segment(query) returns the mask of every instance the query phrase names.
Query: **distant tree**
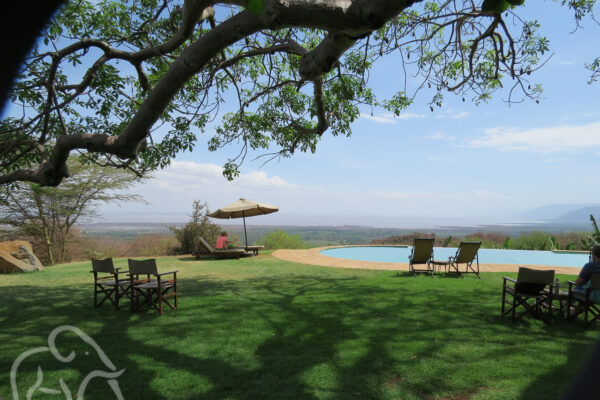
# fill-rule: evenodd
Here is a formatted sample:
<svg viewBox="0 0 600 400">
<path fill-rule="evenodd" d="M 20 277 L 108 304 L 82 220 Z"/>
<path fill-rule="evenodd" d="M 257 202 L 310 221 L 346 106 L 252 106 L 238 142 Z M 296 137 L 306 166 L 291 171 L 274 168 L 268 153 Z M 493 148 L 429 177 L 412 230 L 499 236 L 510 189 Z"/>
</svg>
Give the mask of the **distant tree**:
<svg viewBox="0 0 600 400">
<path fill-rule="evenodd" d="M 582 239 L 583 248 L 587 250 L 595 245 L 600 243 L 600 230 L 598 226 L 597 222 L 594 216 L 590 214 L 590 220 L 592 223 L 593 229 L 593 233 L 587 238 Z"/>
<path fill-rule="evenodd" d="M 555 250 L 560 249 L 560 246 L 555 236 L 550 235 L 549 237 L 548 235 L 548 241 L 550 248 L 550 250 Z"/>
<path fill-rule="evenodd" d="M 511 249 L 528 250 L 549 250 L 552 248 L 549 244 L 548 237 L 545 233 L 537 231 L 538 232 L 533 232 L 521 234 L 518 238 L 514 238 L 511 242 Z"/>
<path fill-rule="evenodd" d="M 509 236 L 508 235 L 505 239 L 504 244 L 503 242 L 502 248 L 507 249 L 509 249 L 511 245 L 511 241 Z"/>
<path fill-rule="evenodd" d="M 14 234 L 31 238 L 36 248 L 41 246 L 40 258 L 51 265 L 64 262 L 67 245 L 71 239 L 74 225 L 97 214 L 97 209 L 101 204 L 110 202 L 143 201 L 140 196 L 121 194 L 116 191 L 128 187 L 140 178 L 130 172 L 120 169 L 101 167 L 95 164 L 87 165 L 82 164 L 73 156 L 68 163 L 70 177 L 59 187 L 43 187 L 34 183 L 23 183 L 0 187 L 0 224 L 7 224 L 15 229 Z"/>
<path fill-rule="evenodd" d="M 277 230 L 268 234 L 262 239 L 261 243 L 268 249 L 301 249 L 309 247 L 302 239 L 299 235 L 291 235 L 286 232 L 282 230 Z"/>
<path fill-rule="evenodd" d="M 448 247 L 448 246 L 451 242 L 453 238 L 453 237 L 451 234 L 444 242 L 442 245 L 442 247 Z"/>
<path fill-rule="evenodd" d="M 208 243 L 215 244 L 222 227 L 211 222 L 208 216 L 208 207 L 206 203 L 202 203 L 198 200 L 194 200 L 192 209 L 191 220 L 187 223 L 182 228 L 170 227 L 170 229 L 174 234 L 179 243 L 179 247 L 175 251 L 181 254 L 196 254 L 199 244 L 199 238 L 203 237 Z"/>
</svg>

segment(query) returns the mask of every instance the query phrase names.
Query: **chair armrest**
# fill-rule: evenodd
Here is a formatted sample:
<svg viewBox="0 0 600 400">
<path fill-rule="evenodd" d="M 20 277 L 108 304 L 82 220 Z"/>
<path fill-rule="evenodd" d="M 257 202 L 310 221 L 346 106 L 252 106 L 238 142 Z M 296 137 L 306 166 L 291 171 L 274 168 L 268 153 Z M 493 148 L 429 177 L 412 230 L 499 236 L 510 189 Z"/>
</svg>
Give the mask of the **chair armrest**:
<svg viewBox="0 0 600 400">
<path fill-rule="evenodd" d="M 505 276 L 503 277 L 504 281 L 509 281 L 514 283 L 518 283 L 517 282 L 515 279 L 508 277 Z"/>
<path fill-rule="evenodd" d="M 571 292 L 573 290 L 573 286 L 575 286 L 575 283 L 576 282 L 568 280 L 570 281 L 567 281 L 568 285 L 568 292 Z"/>
<path fill-rule="evenodd" d="M 174 274 L 180 271 L 176 270 L 174 271 L 165 272 L 156 274 L 154 275 L 157 276 L 157 277 L 169 274 Z"/>
</svg>

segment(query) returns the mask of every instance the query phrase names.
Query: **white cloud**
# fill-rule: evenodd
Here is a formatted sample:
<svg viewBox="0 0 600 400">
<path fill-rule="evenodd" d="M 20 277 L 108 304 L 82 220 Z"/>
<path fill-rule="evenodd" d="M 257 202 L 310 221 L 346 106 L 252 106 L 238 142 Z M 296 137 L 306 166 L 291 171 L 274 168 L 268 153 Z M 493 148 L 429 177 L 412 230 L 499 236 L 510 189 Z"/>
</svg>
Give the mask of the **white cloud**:
<svg viewBox="0 0 600 400">
<path fill-rule="evenodd" d="M 468 112 L 464 111 L 459 113 L 450 115 L 450 118 L 455 119 L 461 119 L 465 118 L 470 115 Z"/>
<path fill-rule="evenodd" d="M 393 114 L 388 114 L 372 115 L 364 113 L 360 113 L 360 117 L 377 123 L 392 124 L 396 124 L 397 121 L 394 118 Z"/>
<path fill-rule="evenodd" d="M 202 188 L 218 186 L 221 190 L 225 189 L 232 190 L 252 190 L 250 191 L 263 190 L 297 189 L 301 186 L 291 184 L 278 176 L 273 176 L 269 177 L 265 172 L 257 171 L 242 174 L 232 182 L 228 182 L 223 176 L 223 168 L 214 164 L 205 164 L 188 161 L 174 161 L 169 168 L 158 171 L 154 174 L 151 184 L 164 188 L 168 188 L 173 191 L 188 191 Z"/>
<path fill-rule="evenodd" d="M 448 118 L 453 119 L 461 119 L 465 118 L 470 115 L 468 112 L 464 111 L 457 113 L 452 112 L 454 111 L 447 111 L 447 112 L 435 115 L 437 119 L 444 119 Z"/>
<path fill-rule="evenodd" d="M 504 198 L 505 196 L 486 190 L 474 190 L 473 193 L 474 196 L 481 199 L 491 199 L 495 198 L 499 199 L 500 198 Z"/>
<path fill-rule="evenodd" d="M 409 119 L 422 118 L 426 118 L 426 115 L 424 114 L 410 113 L 403 113 L 399 116 L 395 118 L 406 120 Z"/>
<path fill-rule="evenodd" d="M 476 148 L 485 147 L 495 148 L 501 150 L 508 150 L 525 151 L 541 153 L 573 152 L 600 147 L 600 122 L 581 125 L 566 125 L 544 128 L 538 128 L 523 130 L 516 128 L 499 128 L 489 129 L 485 131 L 485 136 L 471 141 L 467 143 L 468 147 Z"/>
<path fill-rule="evenodd" d="M 450 135 L 448 135 L 442 132 L 436 132 L 434 133 L 425 137 L 436 140 L 442 140 L 446 141 L 453 142 L 455 141 L 455 137 Z"/>
<path fill-rule="evenodd" d="M 157 221 L 161 218 L 171 221 L 186 219 L 191 210 L 193 200 L 206 201 L 212 210 L 242 198 L 278 205 L 287 203 L 288 208 L 300 208 L 303 204 L 308 204 L 317 196 L 322 196 L 326 191 L 318 186 L 309 186 L 293 184 L 279 176 L 271 176 L 262 171 L 254 171 L 242 174 L 232 182 L 228 181 L 222 176 L 223 169 L 219 165 L 186 161 L 174 161 L 168 168 L 156 171 L 151 179 L 129 188 L 128 192 L 140 195 L 150 204 L 146 205 L 136 204 L 124 204 L 120 207 L 110 204 L 104 207 L 100 212 L 112 219 L 119 218 L 127 220 L 135 219 L 135 215 L 149 215 Z M 154 216 L 155 214 L 164 215 L 164 217 Z"/>
<path fill-rule="evenodd" d="M 565 61 L 561 62 L 561 65 L 566 66 L 574 65 L 577 64 L 577 61 L 571 60 L 567 61 Z"/>
<path fill-rule="evenodd" d="M 366 113 L 361 113 L 360 117 L 377 123 L 392 124 L 396 124 L 398 119 L 403 120 L 413 119 L 418 118 L 423 118 L 427 117 L 423 114 L 409 113 L 403 113 L 399 116 L 395 116 L 394 114 L 390 113 L 384 113 L 375 115 L 371 115 Z"/>
</svg>

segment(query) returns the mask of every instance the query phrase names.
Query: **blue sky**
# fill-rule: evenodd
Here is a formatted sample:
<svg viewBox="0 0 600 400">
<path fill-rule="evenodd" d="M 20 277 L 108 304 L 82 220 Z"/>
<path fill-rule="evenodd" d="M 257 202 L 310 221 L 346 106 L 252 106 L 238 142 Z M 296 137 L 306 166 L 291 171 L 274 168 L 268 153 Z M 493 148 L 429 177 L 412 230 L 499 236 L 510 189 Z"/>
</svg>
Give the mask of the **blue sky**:
<svg viewBox="0 0 600 400">
<path fill-rule="evenodd" d="M 588 85 L 589 72 L 583 66 L 600 54 L 597 45 L 600 34 L 600 26 L 589 20 L 576 33 L 572 13 L 553 2 L 528 1 L 518 14 L 526 19 L 538 19 L 542 25 L 541 32 L 550 39 L 552 58 L 532 79 L 544 85 L 544 92 L 539 105 L 532 101 L 510 105 L 504 102 L 508 93 L 498 92 L 492 102 L 477 106 L 452 95 L 447 96 L 444 106 L 432 113 L 426 103 L 433 93 L 423 92 L 402 116 L 395 118 L 382 110 L 366 111 L 352 126 L 352 138 L 332 137 L 328 131 L 324 134 L 315 154 L 301 154 L 262 166 L 262 160 L 244 163 L 242 175 L 232 183 L 222 178 L 220 166 L 238 151 L 235 147 L 209 153 L 205 143 L 211 135 L 210 129 L 205 133 L 192 153 L 179 154 L 169 169 L 157 172 L 152 180 L 132 190 L 142 194 L 150 205 L 107 206 L 100 210 L 106 221 L 144 221 L 172 222 L 186 220 L 193 199 L 205 200 L 214 209 L 243 197 L 279 205 L 281 212 L 250 220 L 255 224 L 336 225 L 353 224 L 398 227 L 411 227 L 446 224 L 463 224 L 516 221 L 524 210 L 551 204 L 596 202 L 600 195 L 597 178 L 600 174 L 600 84 Z M 396 58 L 388 57 L 377 63 L 371 75 L 370 84 L 379 98 L 389 96 L 401 87 L 403 77 Z"/>
</svg>

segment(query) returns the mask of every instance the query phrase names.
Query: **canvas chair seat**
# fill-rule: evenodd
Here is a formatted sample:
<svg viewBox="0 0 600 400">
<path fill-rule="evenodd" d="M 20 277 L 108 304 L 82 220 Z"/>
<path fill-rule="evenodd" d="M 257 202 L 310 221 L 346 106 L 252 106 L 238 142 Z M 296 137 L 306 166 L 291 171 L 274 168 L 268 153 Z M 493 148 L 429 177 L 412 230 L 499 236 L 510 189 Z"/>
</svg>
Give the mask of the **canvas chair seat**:
<svg viewBox="0 0 600 400">
<path fill-rule="evenodd" d="M 521 294 L 526 295 L 531 298 L 540 298 L 545 296 L 547 295 L 543 292 L 543 288 L 538 290 L 529 290 L 525 288 L 516 288 L 512 286 L 507 285 L 506 289 L 505 289 L 507 293 L 512 294 L 517 293 Z"/>
<path fill-rule="evenodd" d="M 113 280 L 109 280 L 103 281 L 100 283 L 105 286 L 115 286 L 117 285 L 122 286 L 126 286 L 130 284 L 130 282 L 128 279 L 125 279 L 117 281 Z"/>
<path fill-rule="evenodd" d="M 98 307 L 108 300 L 117 309 L 119 309 L 120 300 L 123 296 L 130 298 L 131 292 L 131 284 L 129 280 L 124 278 L 119 277 L 129 272 L 127 271 L 120 271 L 119 268 L 115 268 L 113 262 L 112 258 L 102 259 L 103 260 L 92 258 L 92 272 L 94 275 L 94 306 Z M 102 296 L 99 301 L 99 295 Z"/>
<path fill-rule="evenodd" d="M 162 273 L 158 273 L 155 259 L 141 260 L 135 260 L 129 259 L 130 280 L 132 289 L 131 302 L 131 308 L 132 312 L 138 310 L 145 305 L 149 308 L 155 308 L 161 315 L 163 312 L 163 304 L 168 305 L 172 310 L 177 310 L 177 271 L 173 271 Z M 172 275 L 172 279 L 165 279 L 165 275 Z M 174 302 L 169 301 L 172 297 Z"/>
<path fill-rule="evenodd" d="M 552 292 L 555 270 L 537 270 L 520 267 L 518 273 L 516 280 L 508 277 L 503 277 L 501 316 L 511 313 L 513 322 L 527 314 L 531 314 L 537 318 L 542 318 L 546 323 L 551 323 L 552 312 L 551 301 L 548 297 Z M 548 315 L 544 318 L 543 313 L 544 308 L 548 309 Z M 506 310 L 506 305 L 511 306 Z M 519 314 L 516 313 L 520 310 Z"/>
<path fill-rule="evenodd" d="M 151 289 L 158 288 L 158 281 L 151 281 L 151 282 L 139 284 L 135 285 L 136 288 L 147 289 Z M 169 287 L 174 286 L 174 283 L 168 282 L 164 282 L 160 284 L 162 288 L 166 288 Z"/>
</svg>

